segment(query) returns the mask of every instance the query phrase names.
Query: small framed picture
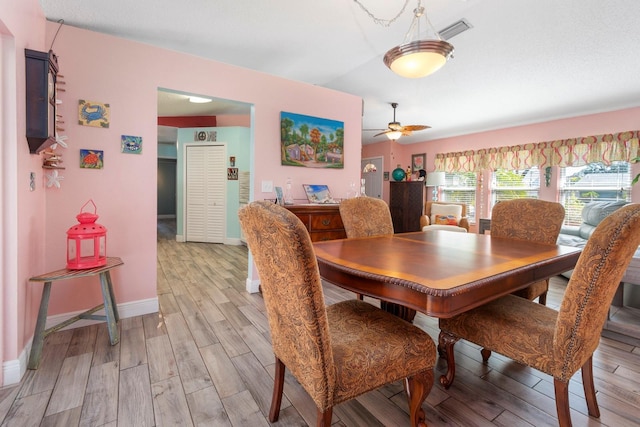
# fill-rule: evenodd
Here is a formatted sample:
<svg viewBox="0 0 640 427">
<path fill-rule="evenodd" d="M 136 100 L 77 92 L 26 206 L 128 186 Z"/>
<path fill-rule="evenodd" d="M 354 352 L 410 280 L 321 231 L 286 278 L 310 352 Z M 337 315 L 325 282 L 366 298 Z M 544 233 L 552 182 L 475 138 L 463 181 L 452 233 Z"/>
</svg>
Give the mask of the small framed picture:
<svg viewBox="0 0 640 427">
<path fill-rule="evenodd" d="M 235 167 L 236 158 L 235 156 L 231 156 L 230 158 L 229 156 L 229 162 L 231 167 Z"/>
<path fill-rule="evenodd" d="M 284 203 L 283 192 L 282 187 L 275 186 L 275 191 L 277 198 L 277 203 L 280 205 L 284 205 Z"/>
<path fill-rule="evenodd" d="M 228 180 L 238 180 L 238 168 L 228 168 L 228 172 L 227 177 Z"/>
<path fill-rule="evenodd" d="M 103 150 L 96 150 L 80 149 L 80 168 L 99 169 L 103 168 Z"/>
<path fill-rule="evenodd" d="M 123 153 L 140 154 L 142 150 L 142 137 L 137 136 L 121 135 L 121 152 Z"/>
<path fill-rule="evenodd" d="M 109 128 L 110 120 L 110 104 L 83 100 L 81 99 L 78 103 L 78 123 L 79 125 L 105 128 Z"/>
<path fill-rule="evenodd" d="M 422 153 L 420 154 L 415 154 L 411 156 L 412 161 L 411 170 L 414 172 L 425 169 L 426 159 L 426 153 Z"/>
</svg>

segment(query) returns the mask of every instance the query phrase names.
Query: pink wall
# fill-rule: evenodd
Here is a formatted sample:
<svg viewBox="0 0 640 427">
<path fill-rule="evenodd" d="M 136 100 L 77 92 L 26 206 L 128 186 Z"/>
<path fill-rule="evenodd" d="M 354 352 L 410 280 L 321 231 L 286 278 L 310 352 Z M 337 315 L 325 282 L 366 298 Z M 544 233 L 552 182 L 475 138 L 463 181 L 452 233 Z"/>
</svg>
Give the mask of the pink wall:
<svg viewBox="0 0 640 427">
<path fill-rule="evenodd" d="M 10 129 L 0 128 L 5 142 L 2 153 L 3 248 L 2 267 L 2 360 L 18 360 L 32 336 L 43 285 L 29 283 L 27 278 L 65 266 L 66 230 L 76 222 L 75 217 L 87 200 L 93 199 L 98 208 L 99 222 L 108 228 L 108 255 L 121 257 L 126 264 L 111 272 L 118 305 L 156 299 L 156 223 L 157 89 L 164 88 L 254 104 L 253 142 L 255 160 L 252 169 L 253 181 L 271 180 L 277 185 L 291 177 L 297 185 L 307 181 L 321 181 L 335 187 L 359 179 L 361 116 L 361 99 L 355 96 L 187 55 L 67 26 L 62 27 L 52 48 L 59 57 L 60 72 L 64 77 L 66 91 L 59 94 L 68 148 L 61 150 L 66 168 L 59 173 L 64 176 L 60 189 L 46 188 L 41 156 L 29 154 L 24 136 L 24 47 L 47 51 L 59 24 L 44 21 L 37 0 L 0 4 L 0 32 L 13 34 L 16 41 L 9 64 L 15 63 L 15 69 L 3 74 L 3 92 L 8 85 L 11 97 L 2 97 L 3 117 L 13 117 Z M 341 170 L 317 170 L 280 166 L 279 115 L 282 110 L 343 121 L 345 125 L 345 168 Z M 49 316 L 83 310 L 101 301 L 99 287 L 94 280 L 77 279 L 54 285 L 49 308 Z M 110 127 L 106 129 L 78 125 L 77 108 L 79 99 L 110 104 Z M 104 168 L 100 170 L 79 169 L 80 148 L 104 150 Z M 120 135 L 134 135 L 143 137 L 142 155 L 120 154 Z M 33 193 L 28 190 L 29 171 L 37 172 L 37 188 Z M 272 193 L 261 193 L 258 184 L 253 197 L 257 199 L 272 197 Z M 293 196 L 303 197 L 301 184 Z M 7 50 L 3 41 L 3 56 Z"/>
<path fill-rule="evenodd" d="M 434 140 L 405 145 L 389 141 L 363 146 L 362 157 L 385 156 L 385 171 L 392 171 L 398 162 L 405 166 L 410 164 L 412 154 L 427 153 L 427 171 L 433 170 L 435 155 L 441 153 L 520 144 L 618 132 L 640 129 L 640 107 L 611 112 L 595 114 L 503 129 Z M 555 194 L 553 186 L 548 189 L 543 189 L 541 198 L 552 198 Z M 640 186 L 636 185 L 632 191 L 632 199 L 636 201 L 640 200 Z M 634 175 L 640 172 L 640 164 L 633 165 Z M 388 192 L 385 192 L 385 199 L 388 200 Z"/>
<path fill-rule="evenodd" d="M 23 349 L 25 342 L 26 329 L 33 329 L 34 312 L 29 309 L 34 298 L 33 290 L 27 279 L 43 269 L 45 252 L 43 242 L 45 231 L 46 204 L 44 191 L 30 192 L 28 182 L 29 172 L 34 171 L 41 177 L 41 158 L 30 155 L 25 136 L 25 83 L 24 79 L 25 69 L 24 48 L 46 50 L 44 18 L 37 0 L 24 0 L 19 2 L 0 1 L 0 141 L 0 196 L 2 207 L 0 218 L 0 358 L 4 370 L 0 374 L 0 385 L 20 378 L 21 368 L 15 361 Z"/>
<path fill-rule="evenodd" d="M 254 182 L 259 183 L 263 179 L 273 180 L 275 184 L 282 183 L 290 176 L 298 184 L 312 178 L 336 186 L 359 177 L 361 102 L 357 97 L 301 83 L 293 82 L 260 73 L 75 28 L 64 26 L 58 34 L 54 48 L 59 57 L 61 71 L 66 81 L 66 92 L 61 95 L 69 146 L 65 154 L 67 168 L 64 172 L 65 178 L 61 190 L 47 190 L 47 268 L 54 268 L 64 263 L 65 230 L 73 224 L 81 206 L 91 197 L 98 206 L 99 222 L 108 228 L 109 254 L 122 257 L 126 265 L 113 272 L 115 289 L 119 304 L 156 297 L 156 122 L 157 88 L 163 88 L 250 103 L 255 105 L 255 162 L 252 169 Z M 346 166 L 343 170 L 313 170 L 280 166 L 279 115 L 282 110 L 345 121 Z M 51 296 L 50 314 L 69 312 L 86 306 L 88 297 L 97 295 L 97 290 L 82 283 L 73 283 Z M 108 129 L 79 126 L 75 118 L 78 99 L 110 103 L 112 123 Z M 79 148 L 104 150 L 104 170 L 79 169 L 77 165 Z M 120 138 L 122 134 L 143 136 L 143 155 L 120 154 Z M 52 37 L 58 27 L 50 22 L 47 26 L 48 37 Z M 254 199 L 271 198 L 271 193 L 256 192 Z"/>
</svg>

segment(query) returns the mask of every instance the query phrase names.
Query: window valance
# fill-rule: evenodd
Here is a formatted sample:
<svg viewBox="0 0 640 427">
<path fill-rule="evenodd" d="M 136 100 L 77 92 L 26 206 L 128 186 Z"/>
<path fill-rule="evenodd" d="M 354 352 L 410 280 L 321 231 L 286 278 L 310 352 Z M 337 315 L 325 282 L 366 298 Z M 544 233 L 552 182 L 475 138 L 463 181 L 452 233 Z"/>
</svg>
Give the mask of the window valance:
<svg viewBox="0 0 640 427">
<path fill-rule="evenodd" d="M 614 161 L 630 161 L 640 155 L 639 148 L 640 130 L 616 133 L 526 144 L 466 151 L 435 154 L 435 169 L 439 171 L 454 172 L 474 172 L 500 169 L 519 170 L 526 169 L 536 166 L 543 168 L 550 166 L 579 166 L 594 162 L 601 162 L 608 164 Z"/>
</svg>

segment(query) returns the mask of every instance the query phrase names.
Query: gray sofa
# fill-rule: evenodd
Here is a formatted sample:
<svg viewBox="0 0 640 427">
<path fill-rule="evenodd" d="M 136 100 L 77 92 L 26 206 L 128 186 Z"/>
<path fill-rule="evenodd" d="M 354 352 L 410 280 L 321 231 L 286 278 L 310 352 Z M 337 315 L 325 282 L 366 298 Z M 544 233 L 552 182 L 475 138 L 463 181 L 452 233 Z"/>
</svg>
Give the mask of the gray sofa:
<svg viewBox="0 0 640 427">
<path fill-rule="evenodd" d="M 563 245 L 583 248 L 591 235 L 599 223 L 607 216 L 616 210 L 629 203 L 625 201 L 593 201 L 587 203 L 583 208 L 581 215 L 583 222 L 578 226 L 562 226 L 557 242 L 558 244 Z M 563 276 L 569 278 L 573 270 L 563 273 Z"/>
</svg>

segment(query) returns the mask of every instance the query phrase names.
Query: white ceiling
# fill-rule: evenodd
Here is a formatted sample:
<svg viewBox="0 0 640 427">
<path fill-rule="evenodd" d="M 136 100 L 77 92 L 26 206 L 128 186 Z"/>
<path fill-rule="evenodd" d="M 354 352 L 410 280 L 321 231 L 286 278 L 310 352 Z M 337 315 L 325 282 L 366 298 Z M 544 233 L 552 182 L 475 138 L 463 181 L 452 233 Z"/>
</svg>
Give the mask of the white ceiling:
<svg viewBox="0 0 640 427">
<path fill-rule="evenodd" d="M 394 118 L 390 102 L 398 102 L 397 118 L 403 125 L 426 124 L 433 128 L 400 139 L 399 143 L 410 143 L 554 119 L 640 106 L 640 30 L 640 0 L 422 0 L 433 25 L 438 31 L 463 18 L 474 28 L 449 40 L 455 47 L 454 57 L 437 73 L 422 79 L 405 79 L 397 76 L 384 66 L 382 58 L 387 50 L 402 42 L 418 0 L 410 0 L 403 14 L 389 27 L 377 25 L 354 0 L 190 0 L 112 0 L 99 2 L 83 0 L 39 0 L 48 20 L 64 19 L 65 24 L 109 34 L 358 95 L 364 99 L 363 128 L 383 128 Z M 391 19 L 402 9 L 405 0 L 358 0 L 377 18 Z M 172 109 L 161 100 L 159 115 L 204 114 Z M 384 135 L 373 139 L 374 131 L 363 131 L 363 143 L 383 141 Z M 205 106 L 220 108 L 216 103 Z"/>
</svg>

